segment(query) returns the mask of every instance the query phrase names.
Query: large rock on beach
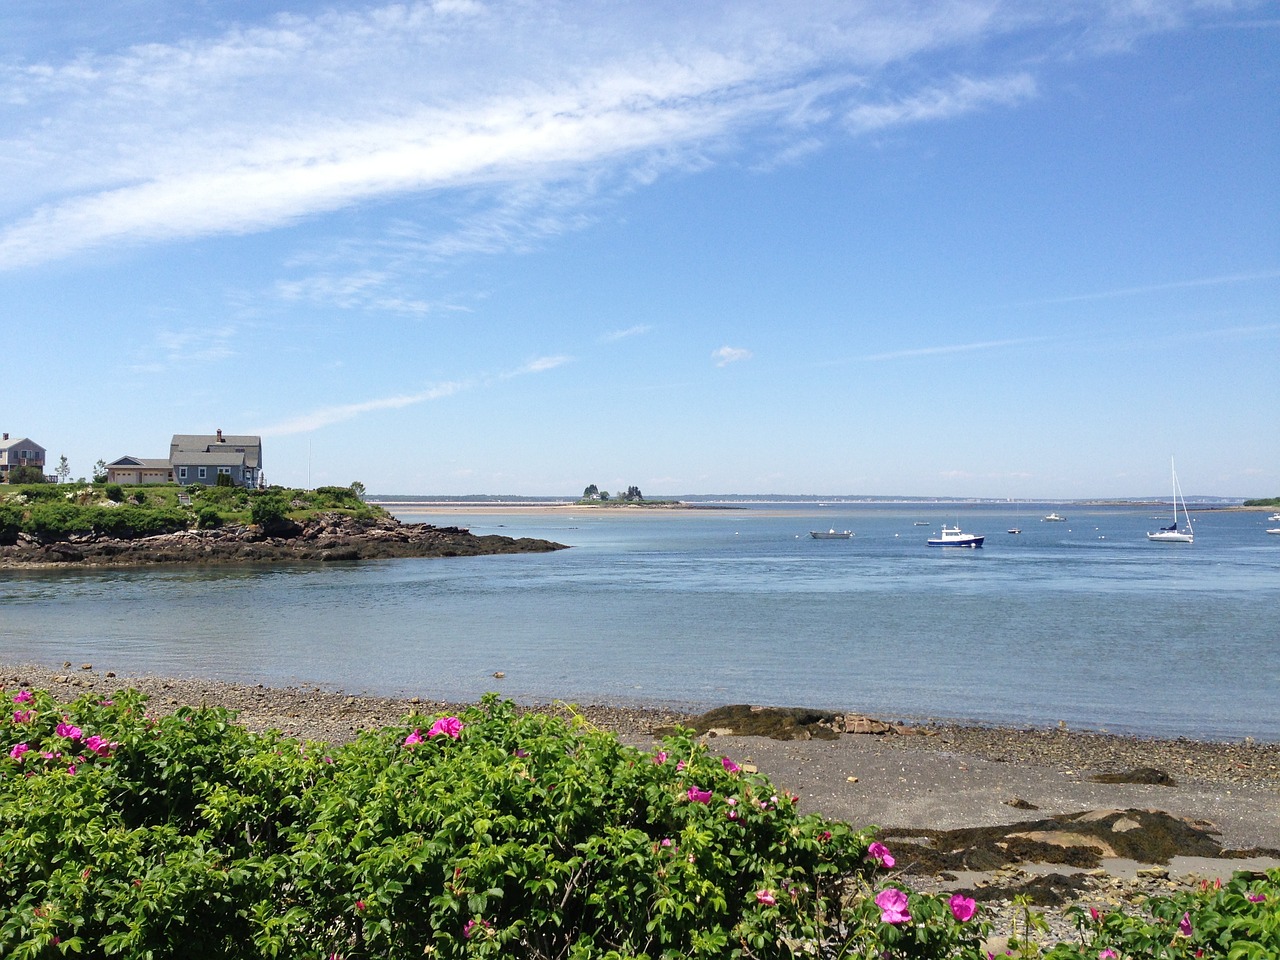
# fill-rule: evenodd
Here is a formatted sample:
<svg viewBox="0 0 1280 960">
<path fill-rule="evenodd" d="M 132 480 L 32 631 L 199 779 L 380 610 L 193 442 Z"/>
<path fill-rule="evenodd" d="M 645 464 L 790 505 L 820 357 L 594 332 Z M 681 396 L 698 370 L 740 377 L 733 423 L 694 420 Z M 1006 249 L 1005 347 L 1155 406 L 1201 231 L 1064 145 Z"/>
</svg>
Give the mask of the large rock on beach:
<svg viewBox="0 0 1280 960">
<path fill-rule="evenodd" d="M 464 528 L 402 523 L 391 517 L 358 518 L 338 513 L 326 513 L 267 532 L 258 526 L 232 526 L 207 530 L 190 530 L 131 540 L 122 540 L 103 537 L 79 537 L 69 541 L 44 544 L 22 536 L 16 544 L 0 547 L 0 566 L 82 565 L 125 566 L 160 564 L 209 564 L 293 561 L 334 562 L 413 557 L 445 557 L 547 552 L 566 548 L 561 544 L 539 539 L 474 534 Z"/>
</svg>

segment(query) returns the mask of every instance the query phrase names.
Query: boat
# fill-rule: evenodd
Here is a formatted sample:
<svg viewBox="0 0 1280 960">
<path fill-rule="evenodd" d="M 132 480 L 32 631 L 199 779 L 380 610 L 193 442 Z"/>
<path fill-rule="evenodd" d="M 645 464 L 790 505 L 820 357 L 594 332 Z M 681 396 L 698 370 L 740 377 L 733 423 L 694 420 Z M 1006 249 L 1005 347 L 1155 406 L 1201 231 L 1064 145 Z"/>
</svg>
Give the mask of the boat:
<svg viewBox="0 0 1280 960">
<path fill-rule="evenodd" d="M 1007 533 L 1012 534 L 1021 534 L 1022 530 L 1018 527 L 1012 527 L 1008 529 Z"/>
<path fill-rule="evenodd" d="M 927 539 L 928 546 L 950 547 L 954 546 L 975 548 L 982 547 L 985 537 L 981 535 L 967 534 L 962 532 L 960 526 L 948 527 L 944 525 L 939 537 Z"/>
<path fill-rule="evenodd" d="M 926 521 L 915 521 L 912 526 L 928 526 L 930 522 Z"/>
<path fill-rule="evenodd" d="M 1147 537 L 1149 541 L 1168 543 L 1194 543 L 1194 531 L 1181 492 L 1171 457 L 1171 467 L 1173 491 L 1173 522 L 1170 526 L 1162 527 L 1155 533 L 1148 532 Z M 1180 503 L 1185 524 L 1185 530 L 1179 529 L 1178 518 L 1178 511 Z"/>
<path fill-rule="evenodd" d="M 839 531 L 832 528 L 825 532 L 821 531 L 810 531 L 811 537 L 815 539 L 849 539 L 854 536 L 853 532 L 848 530 Z"/>
<path fill-rule="evenodd" d="M 1268 521 L 1274 522 L 1275 521 L 1280 521 L 1280 513 L 1275 513 L 1268 517 Z"/>
<path fill-rule="evenodd" d="M 1280 527 L 1275 528 L 1270 528 L 1266 530 L 1266 534 L 1280 535 Z"/>
<path fill-rule="evenodd" d="M 1065 522 L 1067 518 L 1059 515 L 1052 511 L 1050 514 L 1042 518 L 1042 522 Z"/>
</svg>

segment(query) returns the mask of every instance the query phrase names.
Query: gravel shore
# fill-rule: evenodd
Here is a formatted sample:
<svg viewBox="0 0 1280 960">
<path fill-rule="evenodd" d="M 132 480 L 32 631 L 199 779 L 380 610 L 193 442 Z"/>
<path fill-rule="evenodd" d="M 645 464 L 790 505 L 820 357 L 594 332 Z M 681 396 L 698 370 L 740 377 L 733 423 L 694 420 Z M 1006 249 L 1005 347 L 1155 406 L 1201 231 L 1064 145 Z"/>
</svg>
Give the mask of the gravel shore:
<svg viewBox="0 0 1280 960">
<path fill-rule="evenodd" d="M 1075 928 L 1063 910 L 1069 902 L 1093 905 L 1137 904 L 1143 897 L 1230 875 L 1235 870 L 1280 868 L 1280 743 L 1163 740 L 1085 732 L 931 724 L 879 735 L 845 733 L 832 739 L 775 740 L 760 736 L 708 735 L 710 748 L 768 776 L 776 786 L 798 795 L 802 808 L 860 826 L 875 824 L 896 848 L 905 883 L 919 890 L 962 890 L 979 897 L 999 930 L 1009 930 L 1017 912 L 1011 901 L 1017 893 L 1033 895 L 1050 924 L 1049 941 L 1071 937 Z M 397 723 L 407 714 L 449 714 L 465 704 L 410 698 L 379 698 L 311 687 L 272 688 L 194 678 L 123 677 L 84 663 L 57 667 L 0 663 L 0 686 L 44 688 L 64 699 L 133 687 L 149 695 L 159 713 L 183 706 L 222 706 L 238 712 L 240 722 L 252 730 L 275 729 L 295 738 L 343 743 L 363 729 Z M 1039 854 L 995 862 L 990 855 L 1009 847 L 1008 836 L 1034 829 L 1049 837 L 1044 819 L 1087 812 L 1095 818 L 1108 814 L 1130 831 L 1153 810 L 1163 818 L 1154 828 L 1164 839 L 1171 823 L 1181 830 L 1155 854 L 1136 860 L 1099 843 L 1104 855 L 1079 857 L 1078 846 L 1061 855 L 1050 845 L 1036 845 Z M 571 708 L 591 722 L 635 746 L 648 746 L 662 727 L 694 724 L 695 717 L 667 710 L 585 704 Z"/>
</svg>

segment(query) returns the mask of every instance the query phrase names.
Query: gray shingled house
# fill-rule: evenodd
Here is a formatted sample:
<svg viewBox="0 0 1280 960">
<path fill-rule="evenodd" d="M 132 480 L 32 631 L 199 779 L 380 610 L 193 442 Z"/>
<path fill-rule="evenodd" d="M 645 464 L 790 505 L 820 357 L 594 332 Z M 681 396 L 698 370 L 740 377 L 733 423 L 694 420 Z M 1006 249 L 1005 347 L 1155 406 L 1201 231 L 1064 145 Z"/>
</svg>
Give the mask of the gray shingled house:
<svg viewBox="0 0 1280 960">
<path fill-rule="evenodd" d="M 219 474 L 229 474 L 234 485 L 253 488 L 263 485 L 261 442 L 260 436 L 240 435 L 224 435 L 220 428 L 215 435 L 173 435 L 170 447 L 169 462 L 174 481 L 183 486 L 192 484 L 215 485 Z"/>
</svg>

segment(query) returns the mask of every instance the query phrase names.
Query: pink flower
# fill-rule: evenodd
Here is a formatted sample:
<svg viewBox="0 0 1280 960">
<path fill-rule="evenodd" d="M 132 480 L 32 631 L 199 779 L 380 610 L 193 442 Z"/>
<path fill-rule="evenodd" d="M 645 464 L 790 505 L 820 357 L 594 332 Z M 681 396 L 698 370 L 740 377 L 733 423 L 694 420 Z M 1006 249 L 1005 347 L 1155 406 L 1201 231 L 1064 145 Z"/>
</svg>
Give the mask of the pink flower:
<svg viewBox="0 0 1280 960">
<path fill-rule="evenodd" d="M 724 756 L 721 761 L 723 768 L 730 773 L 736 773 L 740 772 L 741 767 L 729 758 L 730 757 Z"/>
<path fill-rule="evenodd" d="M 480 932 L 485 932 L 492 928 L 488 921 L 472 919 L 466 923 L 463 930 L 464 938 L 469 939 L 476 933 L 478 927 Z"/>
<path fill-rule="evenodd" d="M 684 770 L 686 765 L 686 761 L 681 760 L 677 762 L 676 769 L 678 773 Z"/>
<path fill-rule="evenodd" d="M 13 712 L 13 722 L 16 724 L 25 723 L 31 721 L 34 715 L 34 711 L 29 709 L 27 710 L 21 710 Z"/>
<path fill-rule="evenodd" d="M 1090 911 L 1091 917 L 1094 922 L 1098 922 L 1102 916 L 1099 911 L 1095 906 L 1090 906 Z"/>
<path fill-rule="evenodd" d="M 776 904 L 776 899 L 772 891 L 768 889 L 762 889 L 756 892 L 757 903 L 768 906 L 772 906 Z"/>
<path fill-rule="evenodd" d="M 951 911 L 956 920 L 962 923 L 966 922 L 972 918 L 977 910 L 975 900 L 956 893 L 950 898 L 949 905 Z"/>
<path fill-rule="evenodd" d="M 895 888 L 887 888 L 876 896 L 875 902 L 882 912 L 881 918 L 883 922 L 895 925 L 908 922 L 912 919 L 908 909 L 908 898 L 906 893 Z"/>
<path fill-rule="evenodd" d="M 663 751 L 659 751 L 654 756 L 652 762 L 657 765 L 665 764 L 668 758 L 667 752 Z"/>
<path fill-rule="evenodd" d="M 24 689 L 12 698 L 14 703 L 20 704 L 30 702 L 33 698 L 31 691 Z"/>
<path fill-rule="evenodd" d="M 1265 902 L 1266 896 L 1260 893 L 1249 893 L 1246 898 L 1251 902 L 1256 903 Z"/>
<path fill-rule="evenodd" d="M 1193 927 L 1190 919 L 1189 912 L 1184 912 L 1183 917 L 1179 923 L 1179 930 L 1181 934 L 1190 937 L 1193 933 Z"/>
<path fill-rule="evenodd" d="M 75 764 L 70 764 L 68 767 L 68 774 L 74 776 L 77 768 Z"/>
<path fill-rule="evenodd" d="M 110 743 L 106 741 L 101 737 L 97 735 L 92 735 L 85 742 L 85 746 L 92 752 L 101 757 L 105 757 L 109 756 L 112 750 L 120 745 L 117 743 Z"/>
<path fill-rule="evenodd" d="M 877 841 L 870 844 L 867 853 L 868 858 L 872 859 L 885 868 L 891 868 L 895 865 L 896 861 L 887 847 L 883 844 Z"/>
<path fill-rule="evenodd" d="M 665 838 L 661 841 L 660 846 L 664 848 L 668 848 L 672 846 L 672 840 L 669 838 Z"/>
<path fill-rule="evenodd" d="M 708 790 L 703 790 L 696 786 L 688 788 L 687 796 L 690 801 L 705 804 L 709 803 L 712 797 L 712 792 Z"/>
<path fill-rule="evenodd" d="M 21 760 L 24 754 L 28 752 L 31 749 L 27 743 L 18 743 L 10 750 L 9 755 L 12 759 Z"/>
<path fill-rule="evenodd" d="M 1099 952 L 1098 956 L 1099 960 L 1119 960 L 1118 955 L 1115 951 L 1109 948 L 1106 948 Z"/>
<path fill-rule="evenodd" d="M 356 902 L 355 907 L 358 912 L 363 912 L 366 908 L 366 902 L 359 898 Z"/>
<path fill-rule="evenodd" d="M 415 728 L 412 733 L 407 736 L 403 742 L 403 746 L 407 747 L 411 747 L 422 742 L 424 739 L 419 729 Z"/>
<path fill-rule="evenodd" d="M 463 725 L 457 717 L 451 716 L 438 719 L 428 731 L 427 736 L 432 737 L 439 735 L 444 735 L 456 740 L 459 738 Z"/>
<path fill-rule="evenodd" d="M 82 735 L 82 731 L 79 727 L 63 722 L 56 727 L 55 731 L 58 736 L 74 740 L 79 740 Z"/>
</svg>

